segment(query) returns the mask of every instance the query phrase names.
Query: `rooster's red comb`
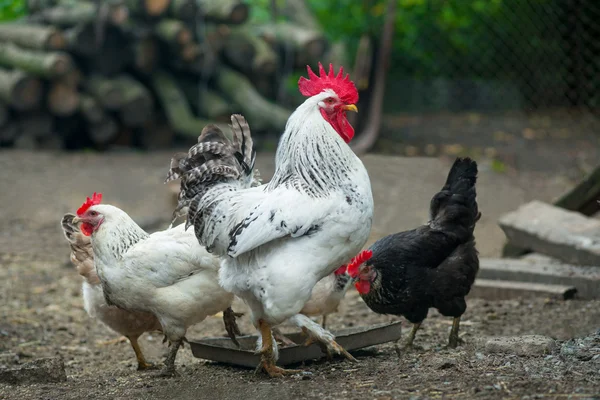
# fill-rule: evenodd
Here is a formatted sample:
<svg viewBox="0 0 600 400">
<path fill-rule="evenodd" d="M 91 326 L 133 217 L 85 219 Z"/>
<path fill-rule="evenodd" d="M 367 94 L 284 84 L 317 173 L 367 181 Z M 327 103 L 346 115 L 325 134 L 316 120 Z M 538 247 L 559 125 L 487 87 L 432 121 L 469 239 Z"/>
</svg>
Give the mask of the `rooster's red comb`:
<svg viewBox="0 0 600 400">
<path fill-rule="evenodd" d="M 102 199 L 102 195 L 103 194 L 94 192 L 91 199 L 88 196 L 86 200 L 82 205 L 77 211 L 77 215 L 80 216 L 84 214 L 91 206 L 100 204 Z"/>
<path fill-rule="evenodd" d="M 329 65 L 329 73 L 326 73 L 323 65 L 319 62 L 319 76 L 317 76 L 307 64 L 307 68 L 309 79 L 304 77 L 300 77 L 298 84 L 301 94 L 307 97 L 311 97 L 320 93 L 325 89 L 332 89 L 345 104 L 354 104 L 359 100 L 358 92 L 354 84 L 350 79 L 348 74 L 344 77 L 342 66 L 336 77 L 332 64 Z"/>
<path fill-rule="evenodd" d="M 371 258 L 373 254 L 372 250 L 364 250 L 352 259 L 347 268 L 347 274 L 354 278 L 358 275 L 360 266 Z"/>
</svg>

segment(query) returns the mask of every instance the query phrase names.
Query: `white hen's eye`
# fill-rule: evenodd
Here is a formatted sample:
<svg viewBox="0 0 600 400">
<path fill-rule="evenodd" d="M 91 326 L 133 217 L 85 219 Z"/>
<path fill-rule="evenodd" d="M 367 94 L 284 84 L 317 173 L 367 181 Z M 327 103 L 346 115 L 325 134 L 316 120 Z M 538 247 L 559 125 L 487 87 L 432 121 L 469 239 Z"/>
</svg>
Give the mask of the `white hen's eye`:
<svg viewBox="0 0 600 400">
<path fill-rule="evenodd" d="M 99 214 L 95 211 L 91 211 L 90 214 L 90 216 L 94 217 L 98 215 Z"/>
</svg>

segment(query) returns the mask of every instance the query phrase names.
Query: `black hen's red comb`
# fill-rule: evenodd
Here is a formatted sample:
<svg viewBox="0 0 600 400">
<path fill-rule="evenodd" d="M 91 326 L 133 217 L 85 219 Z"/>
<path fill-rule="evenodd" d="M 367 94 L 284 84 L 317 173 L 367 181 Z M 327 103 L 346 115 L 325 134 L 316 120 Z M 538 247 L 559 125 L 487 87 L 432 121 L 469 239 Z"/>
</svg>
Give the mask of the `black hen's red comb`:
<svg viewBox="0 0 600 400">
<path fill-rule="evenodd" d="M 100 204 L 102 199 L 102 195 L 103 194 L 94 192 L 91 199 L 88 196 L 86 200 L 82 205 L 77 211 L 77 215 L 80 216 L 84 214 L 91 206 Z"/>
<path fill-rule="evenodd" d="M 364 250 L 352 259 L 348 266 L 346 271 L 348 275 L 354 278 L 358 275 L 360 266 L 371 258 L 373 254 L 372 250 Z"/>
<path fill-rule="evenodd" d="M 343 67 L 341 67 L 336 77 L 332 64 L 329 65 L 329 73 L 325 72 L 323 66 L 319 61 L 319 76 L 316 75 L 308 65 L 307 68 L 309 79 L 304 77 L 300 77 L 298 84 L 301 94 L 307 97 L 311 97 L 320 93 L 325 89 L 332 89 L 345 104 L 354 104 L 359 100 L 358 92 L 354 84 L 350 79 L 348 73 L 344 78 Z"/>
</svg>

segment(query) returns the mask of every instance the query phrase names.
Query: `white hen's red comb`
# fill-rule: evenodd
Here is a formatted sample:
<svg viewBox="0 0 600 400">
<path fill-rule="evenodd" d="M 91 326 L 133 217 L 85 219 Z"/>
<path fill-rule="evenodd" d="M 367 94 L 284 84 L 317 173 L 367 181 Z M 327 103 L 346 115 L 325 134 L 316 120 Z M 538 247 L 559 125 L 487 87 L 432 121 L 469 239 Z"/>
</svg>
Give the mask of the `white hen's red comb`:
<svg viewBox="0 0 600 400">
<path fill-rule="evenodd" d="M 88 196 L 86 200 L 82 205 L 77 211 L 77 215 L 80 216 L 84 214 L 91 206 L 100 204 L 102 199 L 102 195 L 103 194 L 94 192 L 91 199 Z"/>
</svg>

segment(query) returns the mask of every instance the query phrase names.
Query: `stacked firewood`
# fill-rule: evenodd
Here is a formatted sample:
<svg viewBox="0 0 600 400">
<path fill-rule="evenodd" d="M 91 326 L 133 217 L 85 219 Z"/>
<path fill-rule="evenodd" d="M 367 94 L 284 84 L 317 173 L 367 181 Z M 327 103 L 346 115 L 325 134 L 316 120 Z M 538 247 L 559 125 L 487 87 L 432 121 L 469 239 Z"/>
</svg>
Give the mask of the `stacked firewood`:
<svg viewBox="0 0 600 400">
<path fill-rule="evenodd" d="M 176 135 L 196 138 L 206 123 L 226 123 L 232 112 L 241 112 L 251 121 L 254 132 L 282 132 L 293 105 L 281 106 L 282 71 L 289 73 L 319 61 L 329 62 L 329 45 L 316 25 L 308 26 L 297 18 L 307 18 L 306 10 L 287 20 L 257 25 L 248 22 L 249 6 L 238 0 L 28 0 L 28 17 L 0 25 L 0 145 L 24 148 L 105 148 L 113 144 L 157 148 L 168 146 Z"/>
</svg>

